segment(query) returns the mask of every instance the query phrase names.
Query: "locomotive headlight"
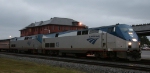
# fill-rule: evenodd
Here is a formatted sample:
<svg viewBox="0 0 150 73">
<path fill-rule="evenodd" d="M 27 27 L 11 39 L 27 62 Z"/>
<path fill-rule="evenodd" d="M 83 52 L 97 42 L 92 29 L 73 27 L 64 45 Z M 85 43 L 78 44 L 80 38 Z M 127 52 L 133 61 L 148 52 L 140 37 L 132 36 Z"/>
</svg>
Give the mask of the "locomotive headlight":
<svg viewBox="0 0 150 73">
<path fill-rule="evenodd" d="M 138 40 L 136 39 L 132 39 L 132 41 L 136 42 Z"/>
<path fill-rule="evenodd" d="M 128 45 L 132 45 L 132 43 L 130 42 L 128 42 Z"/>
<path fill-rule="evenodd" d="M 127 32 L 131 35 L 134 33 L 131 32 Z"/>
<path fill-rule="evenodd" d="M 140 46 L 140 41 L 139 44 Z"/>
</svg>

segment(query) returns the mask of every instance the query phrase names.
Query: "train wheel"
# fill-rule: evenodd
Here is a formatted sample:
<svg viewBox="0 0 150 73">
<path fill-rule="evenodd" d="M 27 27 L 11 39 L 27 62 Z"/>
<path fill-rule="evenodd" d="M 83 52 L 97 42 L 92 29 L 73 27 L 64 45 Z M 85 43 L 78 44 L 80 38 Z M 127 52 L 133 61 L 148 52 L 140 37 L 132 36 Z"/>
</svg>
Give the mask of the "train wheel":
<svg viewBox="0 0 150 73">
<path fill-rule="evenodd" d="M 86 54 L 84 53 L 76 53 L 75 56 L 78 57 L 86 57 Z"/>
<path fill-rule="evenodd" d="M 53 51 L 49 51 L 49 55 L 51 56 L 55 56 L 54 55 Z"/>
<path fill-rule="evenodd" d="M 131 59 L 130 61 L 137 61 L 141 60 L 141 53 L 138 53 L 140 52 L 135 50 L 130 53 Z"/>
<path fill-rule="evenodd" d="M 114 61 L 118 60 L 116 52 L 109 52 L 109 56 L 112 61 Z"/>
<path fill-rule="evenodd" d="M 97 52 L 93 55 L 95 55 L 96 59 L 100 59 L 101 58 L 101 54 L 98 52 Z"/>
<path fill-rule="evenodd" d="M 54 54 L 55 56 L 59 56 L 59 51 L 55 51 Z"/>
<path fill-rule="evenodd" d="M 19 52 L 17 48 L 15 51 L 15 53 L 18 53 Z"/>
<path fill-rule="evenodd" d="M 61 53 L 62 58 L 63 57 L 66 57 L 66 53 Z"/>
<path fill-rule="evenodd" d="M 76 57 L 80 57 L 80 55 L 76 53 L 75 56 Z"/>
<path fill-rule="evenodd" d="M 49 53 L 50 55 L 49 50 L 43 50 L 42 53 L 43 51 L 43 55 L 49 55 Z"/>
<path fill-rule="evenodd" d="M 49 54 L 52 56 L 58 56 L 59 55 L 59 51 L 49 51 Z"/>
</svg>

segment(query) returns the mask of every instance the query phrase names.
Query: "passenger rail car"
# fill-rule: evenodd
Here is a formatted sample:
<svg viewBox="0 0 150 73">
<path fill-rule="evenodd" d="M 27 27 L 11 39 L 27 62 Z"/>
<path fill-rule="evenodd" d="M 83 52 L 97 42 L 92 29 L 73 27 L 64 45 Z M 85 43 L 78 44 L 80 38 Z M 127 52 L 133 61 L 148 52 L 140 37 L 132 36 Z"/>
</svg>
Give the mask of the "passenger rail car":
<svg viewBox="0 0 150 73">
<path fill-rule="evenodd" d="M 9 50 L 9 45 L 10 39 L 2 39 L 4 40 L 0 40 L 0 51 L 5 51 Z"/>
<path fill-rule="evenodd" d="M 42 53 L 38 51 L 42 49 L 41 45 L 41 41 L 39 40 L 43 39 L 39 36 L 41 35 L 34 35 L 32 36 L 18 37 L 17 37 L 10 39 L 10 51 L 15 52 L 23 52 L 34 53 L 38 53 L 36 52 Z"/>
<path fill-rule="evenodd" d="M 115 25 L 100 27 L 85 29 L 73 31 L 68 31 L 50 34 L 45 34 L 47 35 L 40 34 L 32 36 L 20 37 L 12 38 L 10 41 L 10 49 L 21 50 L 19 51 L 24 50 L 29 51 L 35 53 L 44 53 L 52 55 L 62 55 L 64 56 L 69 53 L 70 54 L 76 54 L 74 55 L 79 56 L 83 55 L 85 56 L 89 54 L 95 55 L 95 57 L 100 58 L 110 58 L 114 59 L 117 58 L 121 58 L 128 59 L 132 61 L 139 61 L 141 58 L 141 51 L 139 47 L 140 45 L 139 39 L 137 35 L 133 30 L 131 26 L 124 24 L 118 24 L 116 25 Z M 27 38 L 29 39 L 26 39 Z"/>
</svg>

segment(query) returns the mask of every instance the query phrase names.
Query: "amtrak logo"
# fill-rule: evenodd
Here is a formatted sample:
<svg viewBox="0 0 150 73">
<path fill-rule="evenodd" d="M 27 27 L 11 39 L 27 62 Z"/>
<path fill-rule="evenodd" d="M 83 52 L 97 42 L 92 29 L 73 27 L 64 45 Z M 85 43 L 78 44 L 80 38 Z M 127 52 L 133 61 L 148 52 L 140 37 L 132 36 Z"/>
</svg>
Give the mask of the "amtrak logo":
<svg viewBox="0 0 150 73">
<path fill-rule="evenodd" d="M 101 36 L 88 36 L 90 37 L 86 40 L 88 41 L 92 44 L 96 44 L 95 43 L 99 38 Z"/>
</svg>

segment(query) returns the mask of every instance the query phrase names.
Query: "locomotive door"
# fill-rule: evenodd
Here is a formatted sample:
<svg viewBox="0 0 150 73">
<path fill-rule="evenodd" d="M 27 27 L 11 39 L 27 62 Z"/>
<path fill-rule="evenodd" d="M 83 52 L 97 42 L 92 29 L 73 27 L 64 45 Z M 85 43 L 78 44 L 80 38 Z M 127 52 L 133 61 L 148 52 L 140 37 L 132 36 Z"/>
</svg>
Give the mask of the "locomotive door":
<svg viewBox="0 0 150 73">
<path fill-rule="evenodd" d="M 106 36 L 107 38 L 107 33 L 103 31 L 102 30 L 101 39 L 101 47 L 103 48 L 107 48 L 107 39 Z"/>
</svg>

